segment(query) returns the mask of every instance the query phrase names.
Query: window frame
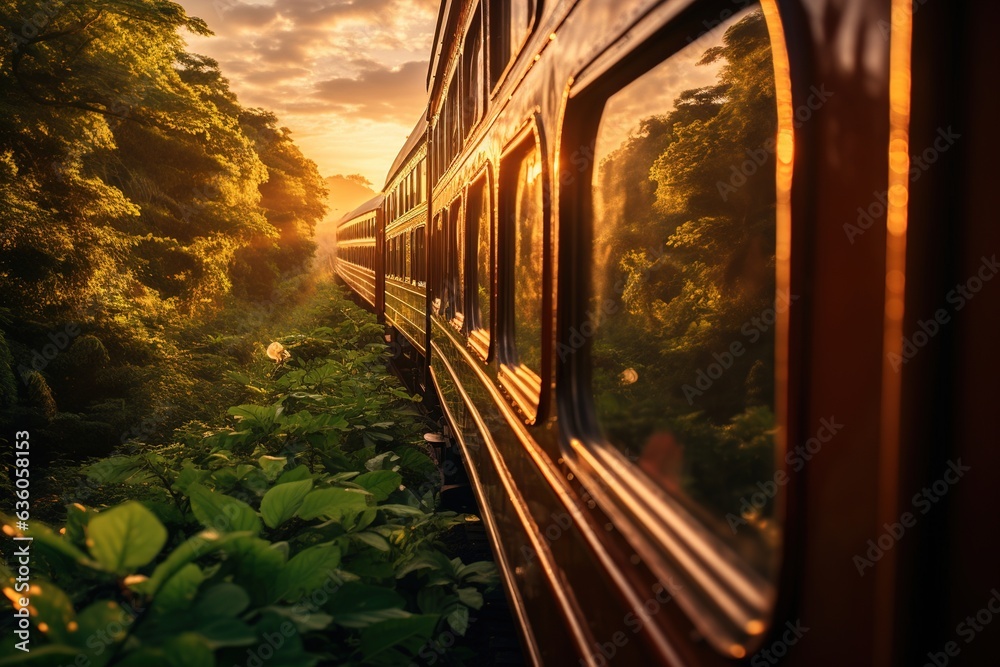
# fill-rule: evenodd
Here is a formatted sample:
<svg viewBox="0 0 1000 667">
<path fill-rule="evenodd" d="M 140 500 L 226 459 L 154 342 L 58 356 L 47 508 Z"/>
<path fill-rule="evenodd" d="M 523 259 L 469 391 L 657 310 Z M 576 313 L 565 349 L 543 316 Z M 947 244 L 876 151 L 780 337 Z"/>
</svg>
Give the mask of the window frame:
<svg viewBox="0 0 1000 667">
<path fill-rule="evenodd" d="M 507 61 L 501 66 L 497 67 L 494 61 L 497 54 L 494 45 L 495 36 L 498 32 L 492 24 L 497 17 L 495 12 L 509 9 L 510 0 L 488 0 L 488 10 L 484 14 L 484 32 L 489 35 L 489 43 L 484 45 L 484 59 L 487 79 L 485 83 L 490 100 L 494 97 L 503 86 L 525 48 L 535 34 L 543 8 L 543 0 L 525 0 L 530 3 L 529 10 L 530 14 L 528 24 L 521 42 L 516 44 L 511 41 L 511 47 L 507 57 Z M 508 39 L 510 33 L 509 14 L 504 14 L 503 20 L 509 24 L 504 26 Z M 496 11 L 495 7 L 501 8 Z"/>
<path fill-rule="evenodd" d="M 539 116 L 536 112 L 508 142 L 501 155 L 494 188 L 496 214 L 495 261 L 497 295 L 494 300 L 496 324 L 494 330 L 495 359 L 498 363 L 498 381 L 527 426 L 541 424 L 547 416 L 550 392 L 544 389 L 552 384 L 551 364 L 552 310 L 551 281 L 552 271 L 552 242 L 551 199 L 547 185 L 550 181 L 550 170 L 546 154 L 546 145 Z M 538 374 L 519 363 L 508 363 L 517 356 L 514 315 L 514 300 L 515 282 L 514 270 L 515 234 L 505 220 L 508 216 L 509 196 L 514 196 L 516 188 L 511 188 L 512 179 L 517 180 L 517 172 L 510 173 L 509 165 L 513 162 L 519 167 L 527 148 L 531 143 L 539 155 L 543 191 L 541 220 L 542 230 L 542 279 L 541 310 L 543 319 L 540 334 L 540 368 Z"/>
<path fill-rule="evenodd" d="M 496 329 L 497 275 L 497 244 L 496 203 L 494 197 L 494 180 L 491 166 L 488 161 L 473 177 L 465 189 L 465 198 L 466 277 L 467 283 L 466 288 L 467 312 L 466 323 L 469 345 L 483 362 L 491 362 L 495 354 Z M 490 272 L 487 279 L 489 284 L 489 319 L 484 329 L 479 309 L 477 295 L 480 284 L 478 246 L 478 220 L 475 248 L 469 241 L 472 237 L 469 212 L 470 193 L 477 187 L 482 187 L 482 196 L 486 198 L 487 217 L 489 228 L 489 264 Z M 481 332 L 485 330 L 485 337 Z"/>
<path fill-rule="evenodd" d="M 462 332 L 466 318 L 465 309 L 466 305 L 465 294 L 466 290 L 465 279 L 465 245 L 464 230 L 465 205 L 463 193 L 458 193 L 444 209 L 447 213 L 444 217 L 444 283 L 461 290 L 461 295 L 449 294 L 449 299 L 445 306 L 444 318 L 448 325 L 457 331 Z M 454 270 L 455 275 L 451 275 Z"/>
<path fill-rule="evenodd" d="M 647 478 L 619 449 L 604 439 L 592 408 L 591 338 L 564 359 L 555 359 L 558 394 L 560 452 L 566 466 L 593 499 L 590 512 L 600 510 L 661 582 L 675 576 L 685 586 L 673 596 L 707 641 L 725 657 L 742 657 L 763 641 L 776 611 L 789 525 L 785 492 L 779 497 L 775 517 L 783 526 L 782 545 L 775 548 L 775 579 L 765 579 L 737 557 L 733 550 L 676 498 Z M 688 45 L 683 37 L 698 29 L 702 17 L 691 13 L 648 35 L 603 71 L 583 72 L 569 92 L 561 141 L 561 153 L 568 156 L 585 145 L 593 151 L 607 101 Z M 585 289 L 560 291 L 556 345 L 571 345 L 570 331 L 584 322 L 591 300 L 594 217 L 592 187 L 596 159 L 592 152 L 585 169 L 570 171 L 571 178 L 559 179 L 559 285 L 582 284 Z M 789 397 L 794 378 L 787 364 L 778 361 L 790 358 L 789 333 L 791 318 L 786 310 L 775 322 L 775 470 L 781 470 L 789 429 Z M 792 105 L 780 103 L 791 98 L 786 41 L 777 9 L 772 0 L 758 0 L 768 27 L 777 92 L 778 133 L 792 133 Z M 779 240 L 791 237 L 790 166 L 788 170 L 788 187 L 780 187 L 781 167 L 776 195 L 776 230 Z M 790 256 L 777 258 L 776 294 L 790 289 Z"/>
<path fill-rule="evenodd" d="M 483 3 L 479 2 L 475 6 L 472 18 L 463 37 L 459 67 L 461 71 L 462 85 L 462 94 L 463 140 L 467 140 L 473 131 L 487 115 L 489 99 L 488 63 L 485 14 Z M 469 52 L 477 37 L 479 41 L 479 59 L 474 59 L 474 52 Z M 474 79 L 478 80 L 478 90 L 474 90 L 472 84 Z"/>
</svg>

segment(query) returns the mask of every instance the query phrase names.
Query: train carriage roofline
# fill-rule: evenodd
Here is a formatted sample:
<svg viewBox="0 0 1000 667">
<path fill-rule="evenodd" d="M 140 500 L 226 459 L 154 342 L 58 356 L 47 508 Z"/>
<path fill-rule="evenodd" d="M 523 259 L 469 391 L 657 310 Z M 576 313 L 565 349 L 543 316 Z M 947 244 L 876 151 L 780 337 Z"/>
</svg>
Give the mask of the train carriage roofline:
<svg viewBox="0 0 1000 667">
<path fill-rule="evenodd" d="M 414 154 L 426 140 L 426 134 L 428 125 L 427 118 L 427 109 L 425 108 L 406 141 L 394 160 L 386 176 L 382 191 L 387 192 L 394 179 L 398 176 L 400 172 L 408 163 Z"/>
<path fill-rule="evenodd" d="M 335 224 L 339 227 L 348 222 L 378 209 L 382 204 L 384 200 L 384 195 L 380 193 L 362 204 L 353 210 L 341 217 Z"/>
</svg>

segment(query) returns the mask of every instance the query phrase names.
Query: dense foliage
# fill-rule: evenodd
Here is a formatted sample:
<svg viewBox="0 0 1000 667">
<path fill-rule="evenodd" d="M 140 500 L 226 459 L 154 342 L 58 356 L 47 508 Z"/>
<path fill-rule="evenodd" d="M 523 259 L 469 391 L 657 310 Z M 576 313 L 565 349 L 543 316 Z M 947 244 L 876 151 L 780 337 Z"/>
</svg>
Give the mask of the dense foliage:
<svg viewBox="0 0 1000 667">
<path fill-rule="evenodd" d="M 202 345 L 223 312 L 268 311 L 291 292 L 313 251 L 312 230 L 324 213 L 325 187 L 314 164 L 303 156 L 271 112 L 242 108 L 213 60 L 186 52 L 181 31 L 208 34 L 206 25 L 169 0 L 3 0 L 0 5 L 0 292 L 7 311 L 0 310 L 0 428 L 16 424 L 51 433 L 53 442 L 72 440 L 87 454 L 108 450 L 145 418 L 175 426 L 191 415 L 176 405 L 168 416 L 157 397 L 193 395 L 213 363 L 196 364 L 188 355 L 194 341 Z"/>
<path fill-rule="evenodd" d="M 427 429 L 415 401 L 385 369 L 386 347 L 373 317 L 331 294 L 325 294 L 326 326 L 283 338 L 260 363 L 246 373 L 230 373 L 230 383 L 246 388 L 257 400 L 230 408 L 225 424 L 190 423 L 168 443 L 101 460 L 82 468 L 83 481 L 67 494 L 71 502 L 63 527 L 55 532 L 33 521 L 33 585 L 30 594 L 35 629 L 30 655 L 12 650 L 17 638 L 5 629 L 2 664 L 79 664 L 82 655 L 90 665 L 196 666 L 267 663 L 284 665 L 393 665 L 458 660 L 462 651 L 448 650 L 469 626 L 471 612 L 483 604 L 483 591 L 496 582 L 492 563 L 465 563 L 447 556 L 437 539 L 449 528 L 475 519 L 435 509 L 442 478 L 421 434 Z M 13 573 L 6 566 L 0 569 L 6 591 L 13 596 Z M 18 532 L 12 524 L 4 524 L 8 536 Z M 117 496 L 138 499 L 115 503 Z"/>
</svg>

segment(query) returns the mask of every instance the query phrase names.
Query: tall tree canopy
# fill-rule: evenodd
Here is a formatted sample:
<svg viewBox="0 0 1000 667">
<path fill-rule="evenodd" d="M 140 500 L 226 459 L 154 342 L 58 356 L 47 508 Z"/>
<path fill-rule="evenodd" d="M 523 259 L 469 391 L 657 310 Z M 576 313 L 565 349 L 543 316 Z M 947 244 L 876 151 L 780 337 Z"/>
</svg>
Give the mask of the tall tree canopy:
<svg viewBox="0 0 1000 667">
<path fill-rule="evenodd" d="M 22 399 L 27 400 L 26 368 L 38 372 L 30 382 L 52 385 L 57 404 L 85 412 L 88 405 L 131 390 L 135 383 L 95 381 L 84 401 L 54 370 L 30 365 L 46 334 L 70 322 L 80 324 L 85 338 L 111 356 L 83 356 L 114 368 L 168 357 L 172 342 L 165 333 L 205 321 L 234 298 L 268 299 L 281 278 L 302 272 L 313 250 L 312 231 L 324 213 L 325 187 L 314 163 L 305 158 L 271 112 L 242 108 L 215 61 L 187 52 L 182 33 L 211 34 L 205 23 L 169 0 L 0 0 L 0 265 L 0 291 L 11 315 L 0 324 L 0 367 L 20 368 Z M 0 371 L 0 403 L 9 402 L 8 374 Z"/>
</svg>

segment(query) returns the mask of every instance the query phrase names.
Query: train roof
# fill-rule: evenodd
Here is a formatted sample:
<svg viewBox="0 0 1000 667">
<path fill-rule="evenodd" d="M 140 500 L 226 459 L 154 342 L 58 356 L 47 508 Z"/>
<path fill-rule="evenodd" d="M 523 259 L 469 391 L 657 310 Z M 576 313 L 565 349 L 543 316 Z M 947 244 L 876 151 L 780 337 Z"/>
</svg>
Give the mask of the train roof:
<svg viewBox="0 0 1000 667">
<path fill-rule="evenodd" d="M 426 109 L 421 114 L 420 118 L 411 132 L 404 145 L 397 155 L 386 177 L 383 191 L 387 188 L 392 180 L 407 161 L 417 147 L 424 141 L 427 128 Z"/>
<path fill-rule="evenodd" d="M 382 203 L 384 199 L 384 194 L 378 194 L 361 205 L 343 216 L 335 223 L 338 226 L 353 219 L 377 209 Z"/>
</svg>

